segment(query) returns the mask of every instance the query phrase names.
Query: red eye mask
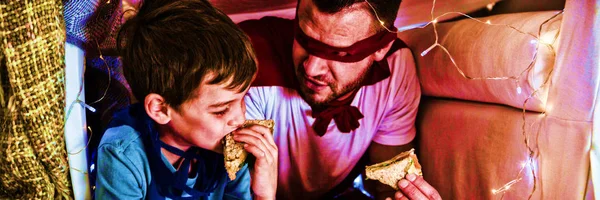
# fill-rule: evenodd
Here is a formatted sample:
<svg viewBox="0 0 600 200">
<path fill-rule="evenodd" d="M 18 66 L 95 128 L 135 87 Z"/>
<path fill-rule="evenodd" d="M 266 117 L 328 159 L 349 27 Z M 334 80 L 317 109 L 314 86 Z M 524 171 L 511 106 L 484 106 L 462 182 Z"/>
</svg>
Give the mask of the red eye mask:
<svg viewBox="0 0 600 200">
<path fill-rule="evenodd" d="M 357 42 L 350 46 L 346 47 L 334 47 L 323 43 L 306 35 L 299 26 L 298 20 L 295 20 L 295 40 L 310 54 L 324 59 L 345 62 L 357 62 L 362 60 L 366 57 L 385 47 L 387 45 L 397 37 L 396 33 L 390 32 L 386 30 L 383 30 L 376 34 L 370 37 Z M 392 27 L 394 32 L 397 28 Z"/>
</svg>

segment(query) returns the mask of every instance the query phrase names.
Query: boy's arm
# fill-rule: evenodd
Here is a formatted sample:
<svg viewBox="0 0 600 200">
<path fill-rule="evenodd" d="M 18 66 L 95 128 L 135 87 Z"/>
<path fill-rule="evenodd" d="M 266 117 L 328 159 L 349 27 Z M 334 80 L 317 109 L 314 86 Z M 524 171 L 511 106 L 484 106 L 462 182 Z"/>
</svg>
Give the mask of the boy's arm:
<svg viewBox="0 0 600 200">
<path fill-rule="evenodd" d="M 248 164 L 244 164 L 244 166 L 236 174 L 236 179 L 227 183 L 224 191 L 223 198 L 225 200 L 250 199 L 252 199 L 252 196 L 250 186 L 251 181 L 249 172 L 248 168 Z"/>
<path fill-rule="evenodd" d="M 95 196 L 96 199 L 143 199 L 145 195 L 146 183 L 142 175 L 143 173 L 139 167 L 144 164 L 134 162 L 136 156 L 124 154 L 130 150 L 136 151 L 133 149 L 123 150 L 110 144 L 99 146 L 98 151 L 97 174 Z"/>
</svg>

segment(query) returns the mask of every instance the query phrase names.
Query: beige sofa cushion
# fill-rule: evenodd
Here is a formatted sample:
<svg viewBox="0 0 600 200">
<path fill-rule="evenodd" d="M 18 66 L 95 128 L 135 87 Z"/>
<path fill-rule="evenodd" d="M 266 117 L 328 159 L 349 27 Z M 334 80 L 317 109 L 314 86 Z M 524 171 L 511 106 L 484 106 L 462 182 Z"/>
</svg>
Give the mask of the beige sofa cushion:
<svg viewBox="0 0 600 200">
<path fill-rule="evenodd" d="M 395 24 L 400 30 L 407 26 L 429 22 L 431 19 L 431 12 L 433 4 L 433 0 L 403 0 L 400 6 Z M 439 16 L 447 12 L 459 12 L 468 13 L 485 8 L 489 5 L 493 5 L 500 0 L 436 0 L 436 3 L 434 11 L 434 16 Z M 440 21 L 457 17 L 456 15 L 446 15 L 440 17 L 439 20 Z"/>
<path fill-rule="evenodd" d="M 534 183 L 531 167 L 533 166 L 536 174 L 536 189 L 531 199 L 582 199 L 586 189 L 586 182 L 589 171 L 589 153 L 590 146 L 589 135 L 593 124 L 586 122 L 560 119 L 534 112 L 526 112 L 525 117 L 525 129 L 535 153 L 535 163 L 525 167 L 522 180 L 513 185 L 507 193 L 494 195 L 491 191 L 515 179 L 524 162 L 528 158 L 522 130 L 523 126 L 523 115 L 522 111 L 505 106 L 473 102 L 432 98 L 423 98 L 420 105 L 417 123 L 418 135 L 417 140 L 419 162 L 422 166 L 424 178 L 439 191 L 443 199 L 503 199 L 527 199 L 532 191 Z"/>
<path fill-rule="evenodd" d="M 505 26 L 491 26 L 467 19 L 454 22 L 438 24 L 439 43 L 446 47 L 458 66 L 469 77 L 496 77 L 519 76 L 518 80 L 471 80 L 464 78 L 453 64 L 449 56 L 439 46 L 433 49 L 423 56 L 419 55 L 431 46 L 436 41 L 432 25 L 422 29 L 416 29 L 400 33 L 399 37 L 405 41 L 412 50 L 418 66 L 418 73 L 424 95 L 503 104 L 522 109 L 525 100 L 538 88 L 541 89 L 527 102 L 526 109 L 533 111 L 544 112 L 548 91 L 548 85 L 540 88 L 553 68 L 554 64 L 555 54 L 547 45 L 539 44 L 534 37 L 528 34 L 523 34 Z M 485 22 L 489 20 L 492 24 L 507 24 L 532 35 L 537 35 L 540 25 L 559 11 L 545 11 L 541 12 L 517 13 L 491 16 L 479 19 Z M 558 44 L 554 40 L 560 26 L 561 16 L 557 16 L 542 28 L 542 41 L 553 44 L 555 50 Z M 538 45 L 539 49 L 534 65 L 530 70 L 526 70 L 534 57 Z"/>
</svg>

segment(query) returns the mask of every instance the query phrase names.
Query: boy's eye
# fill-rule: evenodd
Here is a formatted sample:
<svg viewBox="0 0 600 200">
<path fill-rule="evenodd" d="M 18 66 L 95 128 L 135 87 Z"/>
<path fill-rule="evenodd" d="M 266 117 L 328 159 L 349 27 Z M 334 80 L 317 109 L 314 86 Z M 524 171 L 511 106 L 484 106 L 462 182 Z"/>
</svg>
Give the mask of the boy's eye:
<svg viewBox="0 0 600 200">
<path fill-rule="evenodd" d="M 229 108 L 227 108 L 223 110 L 222 111 L 214 112 L 212 113 L 217 116 L 222 116 L 228 112 L 229 110 Z"/>
</svg>

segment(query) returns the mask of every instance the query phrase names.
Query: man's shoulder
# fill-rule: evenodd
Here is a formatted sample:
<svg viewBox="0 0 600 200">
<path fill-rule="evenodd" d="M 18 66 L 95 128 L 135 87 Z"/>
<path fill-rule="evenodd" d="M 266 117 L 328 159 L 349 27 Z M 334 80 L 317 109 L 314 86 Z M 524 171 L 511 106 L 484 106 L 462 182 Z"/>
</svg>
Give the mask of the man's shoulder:
<svg viewBox="0 0 600 200">
<path fill-rule="evenodd" d="M 255 50 L 259 68 L 255 79 L 252 84 L 254 86 L 271 86 L 275 85 L 287 87 L 293 87 L 295 83 L 291 77 L 295 77 L 293 70 L 292 48 L 293 44 L 294 23 L 293 20 L 274 17 L 264 17 L 258 20 L 250 20 L 242 22 L 239 25 L 249 37 Z"/>
<path fill-rule="evenodd" d="M 292 44 L 293 36 L 294 25 L 293 20 L 275 17 L 268 16 L 257 20 L 250 20 L 244 21 L 238 24 L 238 25 L 249 37 L 257 50 L 262 50 L 260 45 L 266 45 L 271 47 L 271 48 L 279 46 L 287 46 Z"/>
<path fill-rule="evenodd" d="M 252 98 L 259 97 L 264 99 L 266 98 L 281 101 L 289 100 L 297 98 L 301 98 L 296 89 L 280 85 L 275 84 L 273 85 L 268 85 L 252 86 L 250 87 L 246 96 Z"/>
<path fill-rule="evenodd" d="M 387 52 L 386 56 L 385 56 L 391 68 L 397 67 L 397 63 L 396 63 L 392 61 L 399 60 L 403 60 L 407 59 L 414 60 L 413 57 L 411 49 L 410 49 L 404 41 L 399 38 L 395 39 L 389 52 Z"/>
<path fill-rule="evenodd" d="M 416 67 L 413 55 L 411 50 L 407 47 L 406 47 L 396 49 L 394 52 L 389 52 L 389 55 L 385 58 L 389 67 L 390 71 L 390 76 L 386 79 L 375 84 L 371 86 L 367 86 L 369 92 L 374 92 L 378 94 L 383 94 L 391 96 L 399 95 L 397 92 L 402 91 L 401 88 L 407 88 L 410 86 L 414 86 L 418 87 L 419 84 L 417 76 Z"/>
<path fill-rule="evenodd" d="M 392 78 L 400 76 L 401 77 L 406 75 L 407 73 L 410 74 L 416 73 L 416 67 L 413 55 L 411 49 L 403 45 L 402 48 L 398 48 L 393 52 L 389 52 L 389 54 L 386 58 L 389 66 Z"/>
</svg>

